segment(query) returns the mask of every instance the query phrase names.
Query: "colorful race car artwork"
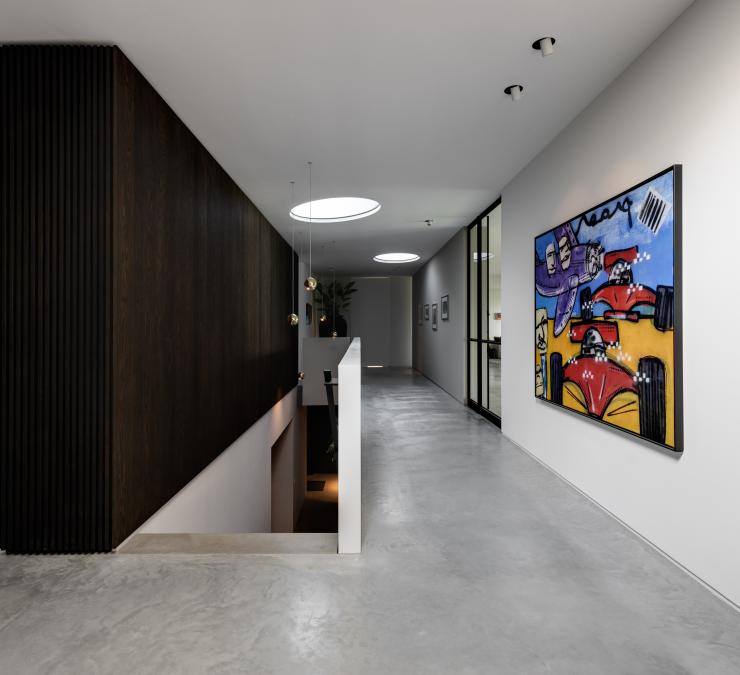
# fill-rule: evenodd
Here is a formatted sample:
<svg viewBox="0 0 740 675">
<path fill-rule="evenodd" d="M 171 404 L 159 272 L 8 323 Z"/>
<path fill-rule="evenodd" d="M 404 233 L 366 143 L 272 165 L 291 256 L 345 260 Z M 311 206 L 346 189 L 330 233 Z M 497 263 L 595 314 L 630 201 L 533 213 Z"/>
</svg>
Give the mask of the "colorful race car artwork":
<svg viewBox="0 0 740 675">
<path fill-rule="evenodd" d="M 682 452 L 680 316 L 680 165 L 676 165 L 611 199 L 535 238 L 535 396 L 678 452 Z"/>
</svg>

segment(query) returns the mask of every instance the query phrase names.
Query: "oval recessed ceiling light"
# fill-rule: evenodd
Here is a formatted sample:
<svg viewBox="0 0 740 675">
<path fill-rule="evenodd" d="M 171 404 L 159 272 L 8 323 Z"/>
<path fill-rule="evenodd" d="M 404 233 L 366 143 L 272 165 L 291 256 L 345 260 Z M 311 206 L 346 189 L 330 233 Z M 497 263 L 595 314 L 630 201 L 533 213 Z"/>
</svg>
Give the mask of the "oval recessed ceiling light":
<svg viewBox="0 0 740 675">
<path fill-rule="evenodd" d="M 382 263 L 409 263 L 414 262 L 420 259 L 420 256 L 412 253 L 385 253 L 374 256 L 373 260 Z"/>
<path fill-rule="evenodd" d="M 380 210 L 380 204 L 376 201 L 371 199 L 354 197 L 337 197 L 321 199 L 303 203 L 296 206 L 290 211 L 290 216 L 294 219 L 304 222 L 325 223 L 341 222 L 364 218 L 373 214 Z"/>
</svg>

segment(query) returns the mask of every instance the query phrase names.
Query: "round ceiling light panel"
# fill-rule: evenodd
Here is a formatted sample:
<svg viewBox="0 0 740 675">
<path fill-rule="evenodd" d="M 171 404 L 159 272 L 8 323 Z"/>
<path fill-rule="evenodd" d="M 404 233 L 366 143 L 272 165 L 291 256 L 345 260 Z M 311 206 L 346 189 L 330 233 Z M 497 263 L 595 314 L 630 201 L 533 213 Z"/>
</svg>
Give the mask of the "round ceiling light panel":
<svg viewBox="0 0 740 675">
<path fill-rule="evenodd" d="M 374 256 L 373 260 L 377 262 L 392 264 L 409 263 L 414 262 L 420 259 L 420 256 L 412 253 L 402 253 L 385 253 Z"/>
<path fill-rule="evenodd" d="M 296 206 L 290 211 L 290 215 L 293 219 L 304 222 L 323 223 L 332 223 L 348 221 L 364 218 L 378 212 L 382 206 L 376 201 L 371 199 L 356 197 L 333 197 L 306 202 Z"/>
</svg>

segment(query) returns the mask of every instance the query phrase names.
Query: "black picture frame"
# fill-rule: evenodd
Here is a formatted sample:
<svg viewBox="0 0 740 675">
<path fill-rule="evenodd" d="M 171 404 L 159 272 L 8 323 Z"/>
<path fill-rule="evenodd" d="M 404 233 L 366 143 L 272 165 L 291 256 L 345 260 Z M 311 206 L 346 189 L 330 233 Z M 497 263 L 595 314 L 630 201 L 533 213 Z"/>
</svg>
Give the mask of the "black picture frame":
<svg viewBox="0 0 740 675">
<path fill-rule="evenodd" d="M 438 328 L 437 320 L 438 312 L 438 306 L 436 303 L 432 304 L 432 328 L 435 332 Z"/>
<path fill-rule="evenodd" d="M 441 296 L 441 305 L 440 316 L 442 321 L 449 321 L 449 294 Z"/>
<path fill-rule="evenodd" d="M 638 439 L 644 443 L 668 451 L 672 455 L 680 455 L 684 450 L 683 405 L 683 327 L 682 294 L 683 279 L 682 268 L 682 230 L 683 224 L 682 201 L 682 164 L 674 164 L 592 207 L 535 236 L 533 242 L 533 249 L 537 239 L 544 234 L 559 227 L 580 219 L 616 200 L 672 171 L 673 175 L 673 251 L 674 285 L 673 362 L 674 446 L 659 442 L 595 416 L 579 412 L 547 398 L 535 395 L 538 400 L 620 433 L 626 434 Z M 533 315 L 536 330 L 537 290 L 533 284 Z M 535 278 L 535 271 L 533 266 L 531 278 Z"/>
<path fill-rule="evenodd" d="M 429 320 L 430 316 L 430 305 L 425 303 L 424 308 L 424 318 L 425 320 Z"/>
</svg>

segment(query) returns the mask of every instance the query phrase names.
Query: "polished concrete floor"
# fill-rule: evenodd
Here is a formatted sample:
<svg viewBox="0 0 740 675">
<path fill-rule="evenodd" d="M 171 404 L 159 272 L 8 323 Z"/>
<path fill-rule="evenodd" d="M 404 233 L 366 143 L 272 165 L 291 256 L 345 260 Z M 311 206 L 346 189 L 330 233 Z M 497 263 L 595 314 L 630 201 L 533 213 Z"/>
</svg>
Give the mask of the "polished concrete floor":
<svg viewBox="0 0 740 675">
<path fill-rule="evenodd" d="M 117 555 L 76 557 L 9 557 L 0 559 L 0 672 L 5 673 L 456 673 L 718 674 L 740 672 L 740 615 L 501 436 L 497 429 L 466 410 L 425 379 L 407 374 L 368 374 L 364 383 L 363 456 L 365 548 L 362 556 L 292 555 L 256 556 Z"/>
</svg>

